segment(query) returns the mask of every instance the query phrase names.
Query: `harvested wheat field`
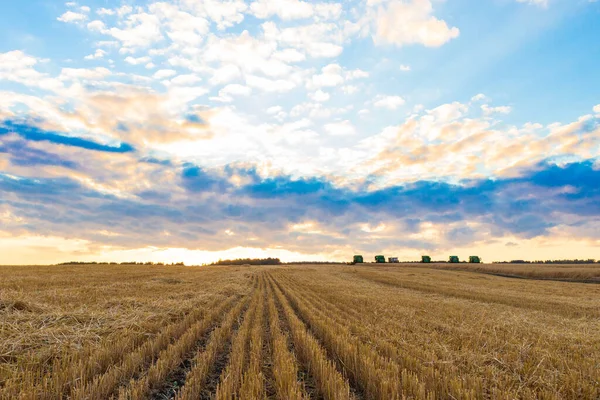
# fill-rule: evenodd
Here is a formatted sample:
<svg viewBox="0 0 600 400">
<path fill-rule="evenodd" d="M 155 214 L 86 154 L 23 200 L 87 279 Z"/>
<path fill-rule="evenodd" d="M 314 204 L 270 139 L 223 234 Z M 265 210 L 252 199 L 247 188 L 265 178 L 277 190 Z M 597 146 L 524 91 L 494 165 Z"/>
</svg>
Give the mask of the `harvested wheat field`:
<svg viewBox="0 0 600 400">
<path fill-rule="evenodd" d="M 596 399 L 600 397 L 600 285 L 543 280 L 514 279 L 467 271 L 458 271 L 403 265 L 227 267 L 86 266 L 0 267 L 0 398 L 13 399 L 403 399 Z"/>
</svg>

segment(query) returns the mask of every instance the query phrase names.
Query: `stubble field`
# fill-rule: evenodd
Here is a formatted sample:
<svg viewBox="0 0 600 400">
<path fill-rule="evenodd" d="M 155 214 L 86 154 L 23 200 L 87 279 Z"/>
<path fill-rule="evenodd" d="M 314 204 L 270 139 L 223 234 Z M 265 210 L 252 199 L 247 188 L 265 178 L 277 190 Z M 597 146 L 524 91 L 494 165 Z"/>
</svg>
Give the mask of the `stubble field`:
<svg viewBox="0 0 600 400">
<path fill-rule="evenodd" d="M 546 280 L 518 279 L 489 275 L 498 271 L 454 271 L 414 265 L 298 266 L 256 267 L 171 267 L 101 266 L 0 267 L 0 399 L 361 399 L 600 399 L 600 285 Z M 544 266 L 532 266 L 531 272 L 543 270 Z"/>
</svg>

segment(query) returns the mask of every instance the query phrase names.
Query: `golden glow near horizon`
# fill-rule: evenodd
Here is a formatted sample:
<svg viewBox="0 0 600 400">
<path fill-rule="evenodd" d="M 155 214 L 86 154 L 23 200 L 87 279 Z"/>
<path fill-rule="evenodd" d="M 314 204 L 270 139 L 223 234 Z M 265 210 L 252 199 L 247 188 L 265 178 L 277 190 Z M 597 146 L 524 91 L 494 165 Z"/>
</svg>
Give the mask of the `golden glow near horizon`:
<svg viewBox="0 0 600 400">
<path fill-rule="evenodd" d="M 198 265 L 214 262 L 220 259 L 253 258 L 265 258 L 269 257 L 280 258 L 283 262 L 304 261 L 329 261 L 342 262 L 351 261 L 354 254 L 364 254 L 366 262 L 370 262 L 375 254 L 383 254 L 387 257 L 395 256 L 404 261 L 418 261 L 422 255 L 427 254 L 435 260 L 446 260 L 450 254 L 459 256 L 460 260 L 468 260 L 468 256 L 475 255 L 482 257 L 484 262 L 500 261 L 517 259 L 528 260 L 566 259 L 573 252 L 581 259 L 593 259 L 597 257 L 600 241 L 594 240 L 583 241 L 566 238 L 520 240 L 514 237 L 508 237 L 494 243 L 476 243 L 472 246 L 467 246 L 431 251 L 424 249 L 420 251 L 389 248 L 370 251 L 350 248 L 340 249 L 330 253 L 311 254 L 288 251 L 284 249 L 268 248 L 237 247 L 216 251 L 193 250 L 182 248 L 167 248 L 149 247 L 129 249 L 121 249 L 109 246 L 96 246 L 91 242 L 84 240 L 37 236 L 13 237 L 0 236 L 0 251 L 3 255 L 2 265 L 28 265 L 51 264 L 72 261 L 125 262 L 129 261 L 144 262 L 161 262 L 166 263 L 183 262 L 187 265 Z"/>
</svg>

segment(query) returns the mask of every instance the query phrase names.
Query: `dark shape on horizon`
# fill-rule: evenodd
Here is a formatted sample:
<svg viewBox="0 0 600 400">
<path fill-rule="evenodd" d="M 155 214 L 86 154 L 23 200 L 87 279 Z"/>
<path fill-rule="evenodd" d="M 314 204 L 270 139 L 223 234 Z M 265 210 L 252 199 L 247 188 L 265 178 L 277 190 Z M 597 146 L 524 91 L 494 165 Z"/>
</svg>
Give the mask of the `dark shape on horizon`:
<svg viewBox="0 0 600 400">
<path fill-rule="evenodd" d="M 469 263 L 480 263 L 482 262 L 480 257 L 478 256 L 469 256 Z"/>
<path fill-rule="evenodd" d="M 499 261 L 494 261 L 493 264 L 589 264 L 600 263 L 600 260 L 596 261 L 595 259 L 566 259 L 562 260 L 536 260 L 532 261 L 524 260 Z"/>
<path fill-rule="evenodd" d="M 423 255 L 422 258 L 422 263 L 431 263 L 431 257 L 427 255 Z"/>
<path fill-rule="evenodd" d="M 396 257 L 389 257 L 388 260 L 389 263 L 399 263 L 399 259 Z"/>
<path fill-rule="evenodd" d="M 216 262 L 207 265 L 249 265 L 247 266 L 254 265 L 278 265 L 282 264 L 280 258 L 274 258 L 268 257 L 270 258 L 258 259 L 254 259 L 248 258 L 229 260 L 220 260 Z"/>
<path fill-rule="evenodd" d="M 459 262 L 459 257 L 457 256 L 450 256 L 449 259 L 449 263 L 459 263 L 460 261 Z"/>
<path fill-rule="evenodd" d="M 375 262 L 378 263 L 383 263 L 387 262 L 385 260 L 385 256 L 383 255 L 376 255 L 375 258 Z"/>
<path fill-rule="evenodd" d="M 364 261 L 363 256 L 361 255 L 354 255 L 353 259 L 353 263 L 355 264 L 359 263 L 363 263 Z"/>
</svg>

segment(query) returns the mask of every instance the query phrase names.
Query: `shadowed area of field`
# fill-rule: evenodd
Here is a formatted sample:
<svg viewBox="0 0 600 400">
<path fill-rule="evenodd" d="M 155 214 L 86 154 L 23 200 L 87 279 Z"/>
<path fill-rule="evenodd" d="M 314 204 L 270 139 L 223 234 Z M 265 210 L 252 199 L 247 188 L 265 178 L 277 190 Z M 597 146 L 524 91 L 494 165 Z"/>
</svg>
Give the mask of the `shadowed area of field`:
<svg viewBox="0 0 600 400">
<path fill-rule="evenodd" d="M 38 266 L 0 267 L 0 398 L 141 399 L 443 399 L 454 398 L 533 399 L 571 399 L 600 397 L 600 285 L 537 279 L 597 279 L 599 268 L 582 266 L 459 265 L 460 271 L 444 265 L 394 264 L 360 265 L 230 266 L 208 267 L 95 265 L 42 267 Z M 535 279 L 514 279 L 490 274 L 506 274 Z"/>
</svg>

